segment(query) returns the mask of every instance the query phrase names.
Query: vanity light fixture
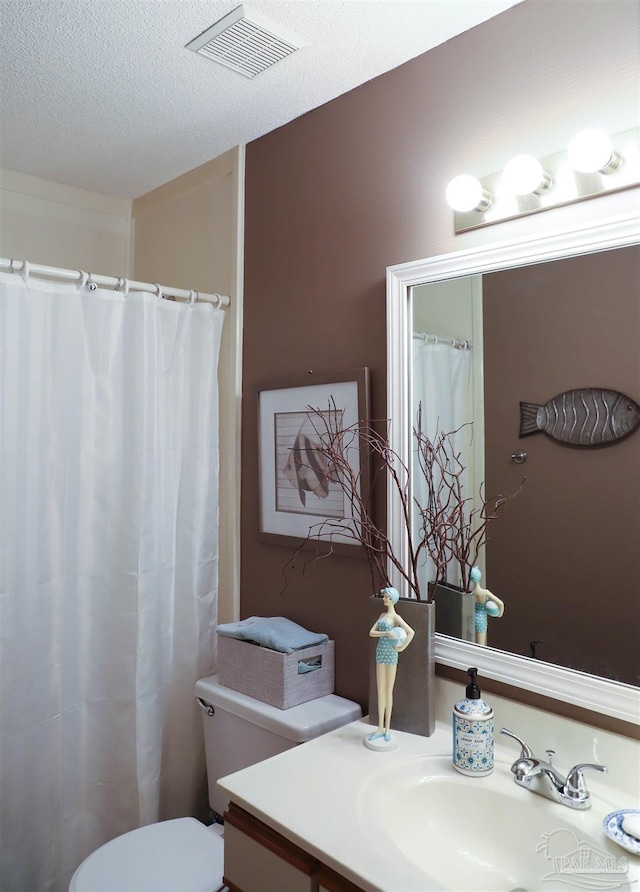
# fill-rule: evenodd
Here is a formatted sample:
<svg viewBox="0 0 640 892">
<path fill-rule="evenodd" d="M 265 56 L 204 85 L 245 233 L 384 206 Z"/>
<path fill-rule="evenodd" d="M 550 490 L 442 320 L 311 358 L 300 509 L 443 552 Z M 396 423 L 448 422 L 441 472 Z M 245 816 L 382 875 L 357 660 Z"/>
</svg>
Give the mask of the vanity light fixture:
<svg viewBox="0 0 640 892">
<path fill-rule="evenodd" d="M 538 212 L 604 194 L 640 186 L 640 131 L 636 128 L 610 136 L 594 128 L 580 131 L 569 143 L 566 151 L 540 158 L 527 154 L 521 154 L 508 161 L 502 172 L 479 178 L 466 174 L 454 177 L 447 186 L 445 199 L 454 212 L 454 227 L 456 233 Z"/>
<path fill-rule="evenodd" d="M 484 212 L 490 207 L 493 196 L 485 190 L 479 180 L 471 175 L 460 175 L 455 177 L 449 182 L 446 192 L 446 199 L 451 208 L 457 211 L 464 212 L 473 211 Z"/>
<path fill-rule="evenodd" d="M 541 195 L 549 189 L 553 181 L 551 175 L 545 171 L 539 160 L 531 154 L 521 154 L 508 161 L 503 172 L 502 181 L 505 188 L 514 195 L 526 195 L 530 194 Z"/>
<path fill-rule="evenodd" d="M 616 152 L 609 136 L 603 131 L 595 129 L 587 129 L 576 134 L 569 143 L 567 149 L 568 160 L 572 168 L 579 172 L 586 173 L 596 173 L 611 174 L 619 168 L 622 162 L 622 157 Z"/>
</svg>

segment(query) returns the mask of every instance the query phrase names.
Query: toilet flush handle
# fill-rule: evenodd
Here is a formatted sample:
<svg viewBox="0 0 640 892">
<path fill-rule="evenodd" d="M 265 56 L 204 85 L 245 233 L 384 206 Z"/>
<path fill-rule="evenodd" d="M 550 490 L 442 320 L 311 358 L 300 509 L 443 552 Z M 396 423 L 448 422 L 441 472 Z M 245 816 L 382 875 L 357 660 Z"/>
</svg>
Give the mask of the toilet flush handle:
<svg viewBox="0 0 640 892">
<path fill-rule="evenodd" d="M 215 716 L 215 710 L 213 706 L 209 703 L 201 698 L 196 698 L 199 706 L 208 716 Z"/>
</svg>

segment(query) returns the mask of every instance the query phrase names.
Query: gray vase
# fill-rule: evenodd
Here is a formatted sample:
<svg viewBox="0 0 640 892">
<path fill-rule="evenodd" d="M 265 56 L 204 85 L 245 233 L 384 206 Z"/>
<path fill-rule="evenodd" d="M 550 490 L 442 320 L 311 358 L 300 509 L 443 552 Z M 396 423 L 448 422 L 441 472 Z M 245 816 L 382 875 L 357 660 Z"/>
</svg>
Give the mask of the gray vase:
<svg viewBox="0 0 640 892">
<path fill-rule="evenodd" d="M 396 605 L 396 612 L 415 630 L 415 637 L 407 649 L 399 654 L 391 721 L 392 730 L 405 731 L 429 737 L 435 729 L 434 659 L 435 655 L 435 603 L 402 598 Z M 375 653 L 377 639 L 371 637 L 369 655 L 369 722 L 377 727 L 378 719 Z M 376 595 L 369 599 L 370 628 L 385 610 L 382 597 Z"/>
<path fill-rule="evenodd" d="M 475 599 L 472 592 L 466 592 L 459 588 L 445 583 L 429 583 L 429 591 L 436 604 L 437 615 L 436 622 L 436 631 L 440 633 L 471 642 L 475 642 Z"/>
</svg>

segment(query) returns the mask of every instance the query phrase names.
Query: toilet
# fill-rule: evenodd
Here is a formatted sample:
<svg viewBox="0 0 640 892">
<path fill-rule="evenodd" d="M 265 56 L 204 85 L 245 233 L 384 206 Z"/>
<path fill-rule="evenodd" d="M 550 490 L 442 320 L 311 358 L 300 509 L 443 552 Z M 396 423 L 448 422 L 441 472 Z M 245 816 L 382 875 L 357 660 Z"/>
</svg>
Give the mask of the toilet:
<svg viewBox="0 0 640 892">
<path fill-rule="evenodd" d="M 222 817 L 229 803 L 224 793 L 217 785 L 218 779 L 284 751 L 358 719 L 363 715 L 357 704 L 332 694 L 282 710 L 221 685 L 215 675 L 196 682 L 195 694 L 202 713 L 210 805 L 215 815 Z M 223 888 L 223 828 L 218 822 L 206 827 L 194 818 L 187 817 L 151 824 L 126 833 L 110 841 L 89 855 L 76 870 L 69 885 L 69 892 L 217 892 Z"/>
</svg>

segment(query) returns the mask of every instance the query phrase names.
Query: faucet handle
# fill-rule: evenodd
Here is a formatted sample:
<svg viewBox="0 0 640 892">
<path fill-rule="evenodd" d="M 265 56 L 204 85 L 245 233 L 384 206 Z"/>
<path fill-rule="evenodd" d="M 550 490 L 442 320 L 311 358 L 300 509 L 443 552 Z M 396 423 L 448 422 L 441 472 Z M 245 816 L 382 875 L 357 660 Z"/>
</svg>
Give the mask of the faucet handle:
<svg viewBox="0 0 640 892">
<path fill-rule="evenodd" d="M 583 773 L 584 769 L 590 769 L 602 772 L 607 774 L 607 767 L 603 765 L 587 763 L 580 763 L 571 768 L 568 773 L 565 785 L 564 792 L 567 797 L 584 801 L 589 799 L 590 795 L 587 788 Z"/>
<path fill-rule="evenodd" d="M 507 728 L 501 728 L 499 732 L 514 739 L 521 745 L 521 752 L 520 759 L 534 759 L 533 752 L 527 743 Z"/>
</svg>

